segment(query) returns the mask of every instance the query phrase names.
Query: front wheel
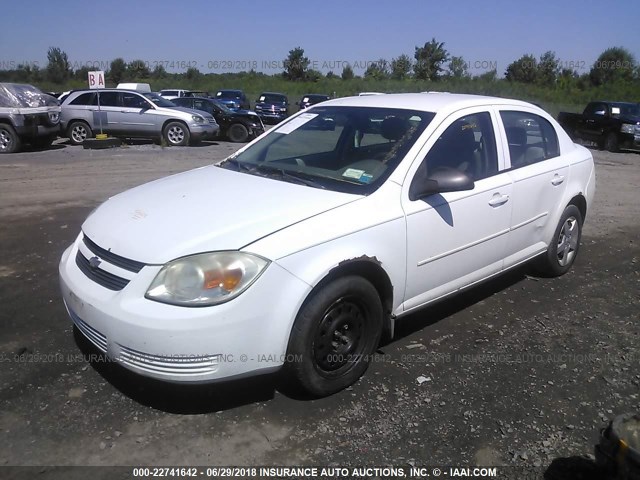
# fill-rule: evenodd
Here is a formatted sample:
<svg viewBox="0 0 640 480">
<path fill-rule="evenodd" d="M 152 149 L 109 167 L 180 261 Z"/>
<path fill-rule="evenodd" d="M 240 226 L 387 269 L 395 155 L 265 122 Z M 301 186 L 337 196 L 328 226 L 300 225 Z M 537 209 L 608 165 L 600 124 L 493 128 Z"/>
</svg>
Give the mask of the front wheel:
<svg viewBox="0 0 640 480">
<path fill-rule="evenodd" d="M 230 126 L 227 133 L 228 138 L 233 142 L 238 143 L 243 143 L 248 141 L 249 135 L 248 129 L 244 125 L 239 123 L 235 123 Z"/>
<path fill-rule="evenodd" d="M 188 128 L 183 124 L 179 122 L 171 122 L 166 125 L 163 131 L 164 137 L 168 145 L 173 146 L 185 146 L 189 144 L 190 138 L 190 133 Z"/>
<path fill-rule="evenodd" d="M 348 276 L 334 280 L 322 287 L 304 304 L 295 321 L 289 342 L 284 372 L 299 388 L 315 397 L 323 397 L 344 389 L 355 382 L 364 374 L 380 340 L 383 322 L 383 308 L 378 292 L 370 282 L 359 276 Z"/>
<path fill-rule="evenodd" d="M 569 205 L 564 211 L 562 216 L 555 231 L 554 236 L 545 254 L 539 258 L 538 269 L 544 274 L 550 276 L 559 276 L 564 274 L 570 269 L 574 262 L 578 252 L 580 244 L 583 219 L 580 211 L 575 205 Z"/>
<path fill-rule="evenodd" d="M 67 131 L 67 135 L 69 139 L 71 144 L 76 145 L 81 145 L 85 139 L 93 137 L 93 133 L 91 128 L 85 122 L 79 121 L 73 121 L 68 127 Z"/>
<path fill-rule="evenodd" d="M 21 144 L 20 139 L 13 127 L 7 124 L 0 123 L 0 154 L 5 153 L 13 153 L 19 151 Z"/>
</svg>

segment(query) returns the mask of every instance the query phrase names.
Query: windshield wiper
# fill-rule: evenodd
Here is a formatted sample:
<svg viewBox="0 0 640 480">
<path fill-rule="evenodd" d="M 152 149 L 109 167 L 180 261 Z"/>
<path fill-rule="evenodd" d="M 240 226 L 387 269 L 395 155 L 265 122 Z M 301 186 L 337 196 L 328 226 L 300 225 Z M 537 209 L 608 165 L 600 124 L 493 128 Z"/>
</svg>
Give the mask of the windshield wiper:
<svg viewBox="0 0 640 480">
<path fill-rule="evenodd" d="M 253 168 L 247 165 L 243 162 L 241 162 L 234 158 L 228 158 L 218 165 L 223 167 L 227 164 L 231 164 L 235 166 L 236 167 L 238 171 L 240 171 L 244 170 L 248 172 L 252 172 L 256 170 Z"/>
<path fill-rule="evenodd" d="M 256 169 L 269 171 L 278 173 L 284 178 L 299 183 L 309 186 L 322 189 L 326 189 L 326 187 L 320 183 L 312 179 L 313 176 L 302 172 L 288 170 L 281 168 L 269 165 L 261 164 L 256 165 Z"/>
</svg>

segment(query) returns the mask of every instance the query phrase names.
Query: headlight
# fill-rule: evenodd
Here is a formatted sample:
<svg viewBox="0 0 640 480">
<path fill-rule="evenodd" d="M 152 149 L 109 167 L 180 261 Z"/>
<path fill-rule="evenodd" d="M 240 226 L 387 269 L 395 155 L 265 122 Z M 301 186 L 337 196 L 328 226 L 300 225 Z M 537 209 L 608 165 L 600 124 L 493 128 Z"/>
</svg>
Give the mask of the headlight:
<svg viewBox="0 0 640 480">
<path fill-rule="evenodd" d="M 635 130 L 635 126 L 634 124 L 630 124 L 624 123 L 623 125 L 622 123 L 621 130 L 619 130 L 623 133 L 634 134 Z"/>
<path fill-rule="evenodd" d="M 194 122 L 199 123 L 204 123 L 206 122 L 204 118 L 205 117 L 203 117 L 199 115 L 192 115 L 192 118 Z"/>
<path fill-rule="evenodd" d="M 225 302 L 239 295 L 251 285 L 268 265 L 268 261 L 255 255 L 231 251 L 229 252 L 215 252 L 184 257 L 167 263 L 158 274 L 146 292 L 146 298 L 165 303 L 176 305 L 197 307 L 202 306 L 209 306 Z"/>
<path fill-rule="evenodd" d="M 287 109 L 285 107 L 281 107 L 280 110 L 282 112 L 286 112 Z"/>
</svg>

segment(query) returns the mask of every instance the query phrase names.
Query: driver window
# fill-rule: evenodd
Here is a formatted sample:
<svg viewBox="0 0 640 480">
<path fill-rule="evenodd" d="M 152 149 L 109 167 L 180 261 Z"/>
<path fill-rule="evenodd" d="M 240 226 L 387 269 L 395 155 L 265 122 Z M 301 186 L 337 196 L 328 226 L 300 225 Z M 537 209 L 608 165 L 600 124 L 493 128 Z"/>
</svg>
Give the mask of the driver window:
<svg viewBox="0 0 640 480">
<path fill-rule="evenodd" d="M 421 169 L 426 169 L 427 176 L 439 169 L 456 169 L 467 174 L 474 180 L 482 179 L 498 173 L 498 164 L 495 137 L 490 114 L 486 111 L 481 113 L 471 114 L 454 121 L 442 134 L 431 148 L 426 156 Z"/>
</svg>

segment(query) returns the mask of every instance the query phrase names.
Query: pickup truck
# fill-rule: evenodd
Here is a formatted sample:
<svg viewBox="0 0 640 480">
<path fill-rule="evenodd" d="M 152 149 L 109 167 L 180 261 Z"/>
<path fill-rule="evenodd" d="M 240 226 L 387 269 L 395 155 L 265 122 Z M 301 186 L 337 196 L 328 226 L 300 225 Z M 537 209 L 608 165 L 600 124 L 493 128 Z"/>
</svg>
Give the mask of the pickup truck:
<svg viewBox="0 0 640 480">
<path fill-rule="evenodd" d="M 616 152 L 622 149 L 640 150 L 640 104 L 624 102 L 595 101 L 588 104 L 582 114 L 561 112 L 558 117 L 558 121 L 572 138 L 595 142 L 598 146 L 612 152 Z"/>
</svg>

